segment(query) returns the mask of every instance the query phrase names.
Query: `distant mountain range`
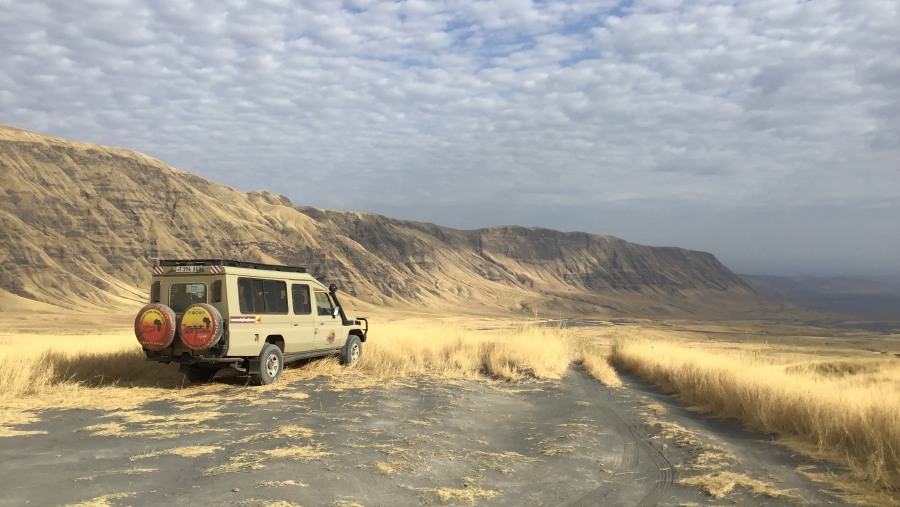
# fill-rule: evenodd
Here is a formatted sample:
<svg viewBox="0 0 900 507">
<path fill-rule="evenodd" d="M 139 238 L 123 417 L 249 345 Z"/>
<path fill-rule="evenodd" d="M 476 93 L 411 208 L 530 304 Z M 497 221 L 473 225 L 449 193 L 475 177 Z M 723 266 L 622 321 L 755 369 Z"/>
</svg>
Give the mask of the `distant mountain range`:
<svg viewBox="0 0 900 507">
<path fill-rule="evenodd" d="M 774 301 L 792 305 L 838 313 L 850 318 L 894 323 L 889 327 L 900 329 L 900 276 L 886 277 L 838 276 L 812 276 L 790 277 L 766 276 L 741 276 L 747 283 L 761 295 Z"/>
<path fill-rule="evenodd" d="M 772 306 L 710 254 L 678 248 L 646 247 L 608 236 L 512 226 L 463 231 L 425 223 L 396 220 L 373 214 L 295 206 L 286 197 L 261 191 L 245 193 L 168 166 L 148 156 L 128 150 L 63 140 L 0 125 L 0 291 L 66 308 L 131 308 L 146 298 L 152 264 L 159 258 L 223 258 L 304 266 L 325 282 L 335 282 L 364 306 L 426 311 L 608 316 L 622 315 L 735 317 L 772 311 Z"/>
</svg>

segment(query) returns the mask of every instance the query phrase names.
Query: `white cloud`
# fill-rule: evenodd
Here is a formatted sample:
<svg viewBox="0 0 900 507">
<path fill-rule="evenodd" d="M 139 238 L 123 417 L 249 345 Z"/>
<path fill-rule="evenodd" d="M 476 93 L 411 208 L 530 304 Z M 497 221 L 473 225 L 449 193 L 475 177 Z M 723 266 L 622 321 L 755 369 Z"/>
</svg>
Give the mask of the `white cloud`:
<svg viewBox="0 0 900 507">
<path fill-rule="evenodd" d="M 680 205 L 726 210 L 826 205 L 840 201 L 848 210 L 897 203 L 900 178 L 900 16 L 895 0 L 758 1 L 737 3 L 713 1 L 498 1 L 390 2 L 374 1 L 288 2 L 119 0 L 99 1 L 0 3 L 0 121 L 50 134 L 136 149 L 214 180 L 248 190 L 259 187 L 286 194 L 299 203 L 377 211 L 459 205 L 523 210 L 522 223 L 540 214 L 527 211 L 566 205 L 640 207 L 658 201 L 661 216 Z M 567 216 L 544 224 L 568 230 Z M 441 223 L 472 226 L 449 214 Z"/>
</svg>

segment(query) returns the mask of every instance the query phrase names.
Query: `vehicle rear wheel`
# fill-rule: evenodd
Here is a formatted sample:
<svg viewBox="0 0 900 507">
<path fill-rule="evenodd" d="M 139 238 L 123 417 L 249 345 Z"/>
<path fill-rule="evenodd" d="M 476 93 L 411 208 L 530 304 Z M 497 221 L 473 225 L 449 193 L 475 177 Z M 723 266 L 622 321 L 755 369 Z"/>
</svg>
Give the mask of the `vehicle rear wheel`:
<svg viewBox="0 0 900 507">
<path fill-rule="evenodd" d="M 355 335 L 349 335 L 341 354 L 341 363 L 348 366 L 352 366 L 358 362 L 362 353 L 362 346 L 359 337 Z"/>
<path fill-rule="evenodd" d="M 259 357 L 259 372 L 251 375 L 255 383 L 259 385 L 268 385 L 274 383 L 280 378 L 283 368 L 283 356 L 281 351 L 278 346 L 267 342 L 263 347 Z"/>
<path fill-rule="evenodd" d="M 218 368 L 206 368 L 193 366 L 183 369 L 184 374 L 189 381 L 193 383 L 205 383 L 211 381 L 218 371 Z"/>
</svg>

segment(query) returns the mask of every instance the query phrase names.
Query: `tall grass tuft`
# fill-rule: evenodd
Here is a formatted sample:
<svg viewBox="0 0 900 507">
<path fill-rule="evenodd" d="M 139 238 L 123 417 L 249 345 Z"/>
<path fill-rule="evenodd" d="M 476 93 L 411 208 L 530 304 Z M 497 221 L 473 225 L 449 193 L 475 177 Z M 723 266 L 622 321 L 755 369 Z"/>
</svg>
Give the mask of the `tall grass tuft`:
<svg viewBox="0 0 900 507">
<path fill-rule="evenodd" d="M 178 385 L 182 379 L 176 368 L 146 361 L 145 357 L 133 337 L 123 336 L 61 336 L 52 338 L 32 336 L 22 339 L 0 343 L 0 403 L 5 405 L 20 404 L 23 400 L 45 396 L 56 397 L 72 395 L 71 388 L 92 387 L 153 387 Z"/>
<path fill-rule="evenodd" d="M 582 348 L 582 364 L 586 371 L 593 377 L 602 383 L 609 387 L 618 388 L 622 386 L 622 382 L 617 373 L 610 363 L 609 350 L 605 350 L 595 346 L 587 345 Z"/>
<path fill-rule="evenodd" d="M 338 365 L 336 360 L 318 360 L 286 371 L 285 382 L 322 375 L 339 376 L 351 372 L 379 380 L 428 375 L 446 378 L 490 378 L 508 381 L 561 378 L 573 360 L 578 359 L 579 345 L 569 330 L 536 322 L 498 323 L 490 329 L 456 323 L 424 321 L 387 323 L 374 329 L 364 347 L 363 360 L 349 370 Z M 30 336 L 0 337 L 0 404 L 19 407 L 76 406 L 98 400 L 102 389 L 171 388 L 185 385 L 185 381 L 177 366 L 148 362 L 132 336 L 124 334 L 112 336 Z M 159 392 L 120 392 L 107 395 L 139 400 L 160 396 Z"/>
<path fill-rule="evenodd" d="M 536 322 L 527 322 L 498 329 L 480 329 L 455 323 L 450 323 L 413 326 L 403 323 L 387 323 L 365 344 L 365 360 L 359 363 L 359 370 L 376 377 L 385 378 L 425 375 L 470 378 L 487 376 L 503 380 L 520 380 L 528 378 L 547 379 L 562 378 L 575 356 L 574 338 L 569 331 L 561 327 L 543 326 Z"/>
<path fill-rule="evenodd" d="M 657 384 L 691 405 L 721 417 L 740 421 L 752 429 L 800 439 L 816 446 L 821 454 L 844 461 L 859 478 L 895 491 L 900 490 L 900 366 L 896 361 L 846 360 L 835 362 L 812 361 L 799 365 L 779 364 L 753 352 L 715 354 L 687 346 L 664 342 L 625 338 L 613 340 L 610 360 L 616 368 L 632 373 Z"/>
</svg>

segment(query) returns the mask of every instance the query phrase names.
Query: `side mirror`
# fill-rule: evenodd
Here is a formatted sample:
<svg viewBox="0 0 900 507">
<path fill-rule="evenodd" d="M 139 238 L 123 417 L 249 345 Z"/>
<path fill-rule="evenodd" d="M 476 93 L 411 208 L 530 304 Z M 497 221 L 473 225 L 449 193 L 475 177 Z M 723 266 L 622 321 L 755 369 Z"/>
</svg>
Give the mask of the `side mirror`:
<svg viewBox="0 0 900 507">
<path fill-rule="evenodd" d="M 332 311 L 332 317 L 335 318 L 340 315 L 340 307 L 334 307 Z"/>
</svg>

